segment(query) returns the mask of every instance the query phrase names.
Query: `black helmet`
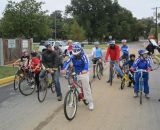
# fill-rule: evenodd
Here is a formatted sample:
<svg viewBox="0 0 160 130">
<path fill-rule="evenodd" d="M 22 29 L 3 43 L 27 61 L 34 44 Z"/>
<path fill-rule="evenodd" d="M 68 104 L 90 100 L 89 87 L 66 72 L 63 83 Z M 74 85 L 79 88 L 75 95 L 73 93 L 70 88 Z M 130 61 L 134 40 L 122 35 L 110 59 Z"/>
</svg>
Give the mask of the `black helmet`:
<svg viewBox="0 0 160 130">
<path fill-rule="evenodd" d="M 135 54 L 130 54 L 130 58 L 135 57 L 136 57 Z"/>
</svg>

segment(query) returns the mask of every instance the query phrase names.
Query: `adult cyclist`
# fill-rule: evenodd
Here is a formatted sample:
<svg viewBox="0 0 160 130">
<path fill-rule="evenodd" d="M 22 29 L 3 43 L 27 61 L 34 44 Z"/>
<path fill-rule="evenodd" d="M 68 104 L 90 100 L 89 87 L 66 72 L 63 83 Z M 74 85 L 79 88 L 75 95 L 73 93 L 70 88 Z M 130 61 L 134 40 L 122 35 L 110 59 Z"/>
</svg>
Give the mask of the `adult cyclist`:
<svg viewBox="0 0 160 130">
<path fill-rule="evenodd" d="M 67 66 L 68 68 L 70 62 L 74 63 L 73 64 L 74 70 L 77 75 L 78 75 L 78 79 L 82 81 L 83 86 L 84 94 L 85 99 L 89 102 L 89 109 L 92 110 L 94 109 L 93 98 L 92 99 L 91 89 L 89 83 L 89 63 L 87 57 L 82 49 L 78 44 L 74 44 L 73 47 L 72 54 L 69 58 L 64 64 L 63 68 L 62 73 L 65 73 L 65 70 L 67 70 Z"/>
<path fill-rule="evenodd" d="M 120 47 L 117 45 L 116 45 L 114 40 L 109 43 L 109 47 L 107 49 L 106 53 L 106 57 L 105 58 L 107 62 L 110 55 L 110 66 L 113 65 L 115 65 L 115 69 L 120 77 L 121 79 L 123 76 L 123 75 L 122 71 L 119 66 L 120 52 Z M 110 79 L 111 80 L 110 78 L 107 82 L 108 83 L 110 83 Z"/>
<path fill-rule="evenodd" d="M 99 43 L 97 42 L 95 42 L 95 46 L 96 47 L 92 48 L 92 56 L 93 60 L 92 58 L 93 66 L 93 78 L 97 77 L 95 75 L 95 69 L 97 61 L 98 61 L 102 62 L 102 58 L 103 56 L 101 48 L 99 48 Z"/>
</svg>

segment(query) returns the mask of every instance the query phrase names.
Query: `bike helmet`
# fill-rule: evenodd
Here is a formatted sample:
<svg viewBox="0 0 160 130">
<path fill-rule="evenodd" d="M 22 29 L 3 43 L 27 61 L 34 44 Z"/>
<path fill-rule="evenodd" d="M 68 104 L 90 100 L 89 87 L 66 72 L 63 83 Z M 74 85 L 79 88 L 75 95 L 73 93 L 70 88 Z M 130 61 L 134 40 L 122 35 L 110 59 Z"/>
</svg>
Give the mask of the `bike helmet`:
<svg viewBox="0 0 160 130">
<path fill-rule="evenodd" d="M 128 41 L 125 39 L 124 39 L 120 42 L 125 43 Z"/>
<path fill-rule="evenodd" d="M 81 53 L 82 51 L 82 49 L 80 45 L 76 44 L 74 44 L 72 49 L 72 53 L 73 55 L 77 55 Z"/>
<path fill-rule="evenodd" d="M 99 42 L 94 42 L 94 45 L 99 45 Z"/>
<path fill-rule="evenodd" d="M 135 54 L 130 54 L 130 58 L 135 57 L 136 57 Z"/>
<path fill-rule="evenodd" d="M 115 45 L 115 40 L 113 40 L 109 42 L 109 45 Z"/>
<path fill-rule="evenodd" d="M 140 55 L 147 54 L 149 52 L 147 50 L 143 49 L 142 49 L 138 51 L 139 56 Z"/>
<path fill-rule="evenodd" d="M 48 41 L 45 41 L 44 45 L 46 48 L 50 45 L 52 44 Z"/>
</svg>

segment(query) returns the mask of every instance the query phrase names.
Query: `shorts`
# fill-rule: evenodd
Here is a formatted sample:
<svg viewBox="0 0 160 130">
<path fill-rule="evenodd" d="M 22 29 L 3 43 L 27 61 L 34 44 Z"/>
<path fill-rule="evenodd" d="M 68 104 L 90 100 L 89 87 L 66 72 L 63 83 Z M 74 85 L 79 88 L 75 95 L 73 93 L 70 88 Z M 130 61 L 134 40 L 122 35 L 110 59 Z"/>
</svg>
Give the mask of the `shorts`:
<svg viewBox="0 0 160 130">
<path fill-rule="evenodd" d="M 92 60 L 93 64 L 96 64 L 97 62 L 100 58 L 93 58 Z"/>
</svg>

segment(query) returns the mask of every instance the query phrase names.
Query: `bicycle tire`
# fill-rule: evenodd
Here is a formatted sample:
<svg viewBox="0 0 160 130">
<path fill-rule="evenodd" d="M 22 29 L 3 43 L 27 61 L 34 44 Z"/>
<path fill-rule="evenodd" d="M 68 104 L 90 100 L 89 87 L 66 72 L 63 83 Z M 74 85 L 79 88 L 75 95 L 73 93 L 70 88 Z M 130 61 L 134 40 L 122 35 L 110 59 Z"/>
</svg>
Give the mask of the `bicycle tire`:
<svg viewBox="0 0 160 130">
<path fill-rule="evenodd" d="M 142 92 L 140 92 L 140 105 L 142 105 Z"/>
<path fill-rule="evenodd" d="M 45 80 L 41 80 L 38 88 L 38 92 L 37 95 L 38 93 L 38 98 L 39 102 L 41 102 L 42 103 L 45 99 L 46 98 L 48 85 L 46 81 Z M 42 98 L 41 96 L 42 93 Z"/>
<path fill-rule="evenodd" d="M 123 90 L 125 86 L 125 78 L 124 78 L 121 83 L 121 90 Z"/>
<path fill-rule="evenodd" d="M 64 101 L 64 112 L 66 119 L 70 121 L 74 119 L 77 111 L 77 102 L 78 104 L 77 100 L 77 96 L 75 92 L 76 91 L 70 90 L 69 90 L 66 95 Z M 74 108 L 73 113 L 72 112 L 71 117 L 69 114 L 67 110 L 67 105 L 75 107 Z M 71 100 L 71 92 L 73 95 L 73 100 L 71 102 L 72 103 L 74 104 L 67 104 L 70 103 L 70 102 L 68 102 L 68 98 L 69 96 L 69 101 Z"/>
<path fill-rule="evenodd" d="M 35 90 L 36 86 L 35 87 L 35 82 L 32 83 L 28 81 L 27 77 L 24 77 L 20 79 L 19 84 L 19 88 L 20 92 L 22 95 L 27 96 L 31 95 Z M 26 87 L 24 83 L 26 82 Z"/>
<path fill-rule="evenodd" d="M 15 91 L 18 90 L 19 86 L 19 83 L 20 79 L 17 80 L 17 77 L 21 78 L 16 74 L 14 78 L 14 85 L 13 83 L 14 86 L 13 87 Z"/>
<path fill-rule="evenodd" d="M 100 63 L 97 63 L 96 67 L 96 71 L 98 79 L 101 80 L 102 76 L 102 74 L 101 70 L 102 72 L 101 68 Z"/>
<path fill-rule="evenodd" d="M 110 66 L 110 79 L 109 77 L 110 81 L 110 86 L 112 86 L 113 80 L 113 70 Z"/>
<path fill-rule="evenodd" d="M 49 88 L 51 88 L 51 92 L 54 93 L 55 93 L 55 83 L 52 83 L 51 87 Z"/>
</svg>

